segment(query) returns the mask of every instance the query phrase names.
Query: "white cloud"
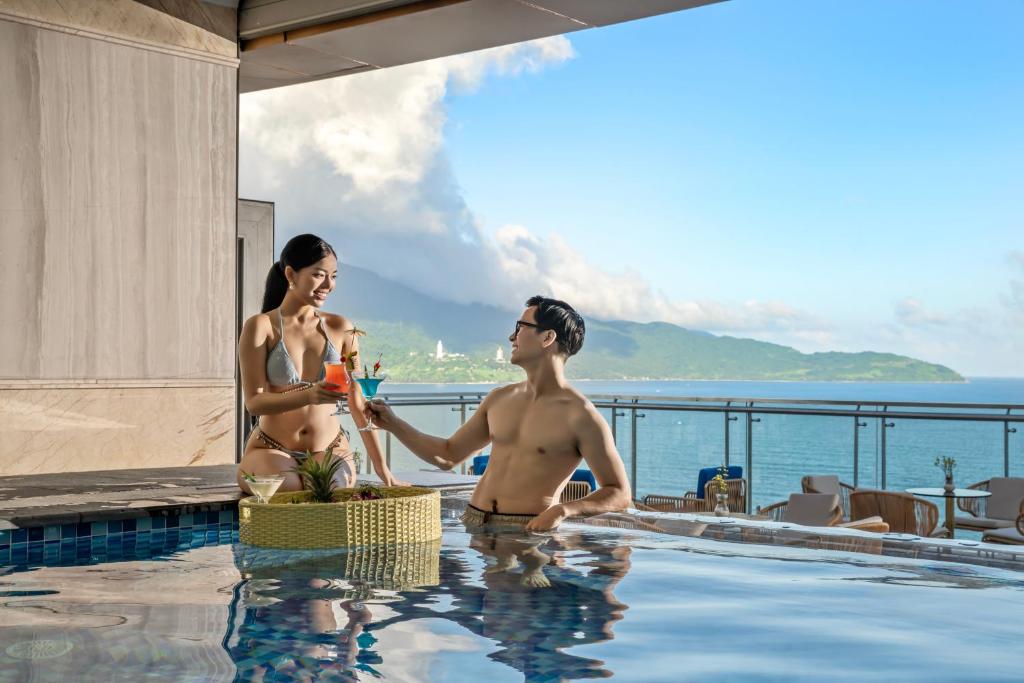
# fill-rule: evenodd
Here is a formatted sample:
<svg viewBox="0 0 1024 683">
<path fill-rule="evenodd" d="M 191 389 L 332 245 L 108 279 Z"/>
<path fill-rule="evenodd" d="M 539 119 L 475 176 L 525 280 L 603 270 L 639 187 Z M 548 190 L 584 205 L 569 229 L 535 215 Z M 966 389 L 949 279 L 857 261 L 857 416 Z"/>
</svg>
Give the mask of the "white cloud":
<svg viewBox="0 0 1024 683">
<path fill-rule="evenodd" d="M 907 297 L 896 303 L 895 315 L 898 322 L 903 325 L 911 327 L 940 326 L 950 325 L 951 320 L 948 316 L 935 312 L 926 310 L 920 301 L 911 297 Z"/>
</svg>

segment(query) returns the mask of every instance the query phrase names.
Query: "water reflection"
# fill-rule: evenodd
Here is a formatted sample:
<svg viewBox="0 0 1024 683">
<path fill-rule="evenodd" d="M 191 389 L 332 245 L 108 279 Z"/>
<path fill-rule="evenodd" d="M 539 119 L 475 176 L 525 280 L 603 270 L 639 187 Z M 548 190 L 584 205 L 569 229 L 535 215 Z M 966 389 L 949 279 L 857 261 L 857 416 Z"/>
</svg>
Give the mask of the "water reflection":
<svg viewBox="0 0 1024 683">
<path fill-rule="evenodd" d="M 413 642 L 424 637 L 458 640 L 444 624 L 456 624 L 474 637 L 472 647 L 487 657 L 475 659 L 473 675 L 486 675 L 495 662 L 512 668 L 531 680 L 603 679 L 612 675 L 602 661 L 567 652 L 574 647 L 613 639 L 613 627 L 628 607 L 614 596 L 614 589 L 629 570 L 631 549 L 570 532 L 541 536 L 513 530 L 492 530 L 466 534 L 446 528 L 446 547 L 416 545 L 389 551 L 370 549 L 297 553 L 235 546 L 235 561 L 243 579 L 236 588 L 224 646 L 238 667 L 236 680 L 349 680 L 402 677 L 410 655 L 418 655 Z M 420 662 L 420 670 L 429 669 L 429 662 Z"/>
</svg>

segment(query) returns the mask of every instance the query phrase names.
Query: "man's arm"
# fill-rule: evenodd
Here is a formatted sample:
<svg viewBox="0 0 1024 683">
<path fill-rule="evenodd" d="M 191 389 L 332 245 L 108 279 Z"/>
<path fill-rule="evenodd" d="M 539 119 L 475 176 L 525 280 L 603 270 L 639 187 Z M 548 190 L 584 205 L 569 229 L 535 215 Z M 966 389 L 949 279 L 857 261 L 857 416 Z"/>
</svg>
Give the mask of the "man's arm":
<svg viewBox="0 0 1024 683">
<path fill-rule="evenodd" d="M 588 402 L 578 416 L 570 422 L 577 437 L 579 451 L 595 476 L 599 486 L 598 490 L 581 499 L 565 503 L 557 503 L 533 519 L 527 526 L 528 530 L 539 531 L 554 528 L 567 517 L 591 515 L 626 509 L 632 501 L 631 489 L 622 460 L 616 448 L 610 428 L 595 407 Z"/>
<path fill-rule="evenodd" d="M 367 403 L 366 411 L 368 416 L 372 415 L 374 423 L 381 428 L 390 432 L 413 453 L 426 462 L 444 470 L 451 470 L 490 442 L 490 433 L 487 418 L 487 412 L 494 400 L 492 391 L 482 402 L 471 418 L 447 439 L 420 432 L 396 415 L 391 408 L 382 401 L 376 400 Z"/>
</svg>

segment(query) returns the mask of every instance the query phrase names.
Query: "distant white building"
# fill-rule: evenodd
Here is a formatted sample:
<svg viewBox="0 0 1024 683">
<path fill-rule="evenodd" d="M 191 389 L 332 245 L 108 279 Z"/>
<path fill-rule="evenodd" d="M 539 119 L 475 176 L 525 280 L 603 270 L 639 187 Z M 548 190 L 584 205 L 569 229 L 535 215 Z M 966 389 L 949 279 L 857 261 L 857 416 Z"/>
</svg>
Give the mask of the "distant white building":
<svg viewBox="0 0 1024 683">
<path fill-rule="evenodd" d="M 496 351 L 495 357 L 495 361 L 500 362 L 504 362 L 504 355 L 503 348 L 499 346 Z"/>
<path fill-rule="evenodd" d="M 438 340 L 436 348 L 435 357 L 436 360 L 442 360 L 445 356 L 443 345 L 441 340 Z"/>
</svg>

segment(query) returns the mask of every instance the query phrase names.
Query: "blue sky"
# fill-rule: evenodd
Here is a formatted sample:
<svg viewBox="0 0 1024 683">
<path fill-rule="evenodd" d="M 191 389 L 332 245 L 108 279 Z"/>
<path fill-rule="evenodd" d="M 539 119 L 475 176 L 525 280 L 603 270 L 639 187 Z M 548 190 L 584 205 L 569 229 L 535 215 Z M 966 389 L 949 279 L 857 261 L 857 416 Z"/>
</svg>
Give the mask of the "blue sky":
<svg viewBox="0 0 1024 683">
<path fill-rule="evenodd" d="M 731 0 L 724 3 L 521 45 L 246 96 L 241 104 L 241 188 L 243 195 L 278 201 L 278 237 L 315 228 L 345 244 L 346 261 L 360 264 L 387 248 L 384 274 L 438 296 L 500 304 L 540 290 L 564 297 L 596 317 L 672 321 L 690 327 L 788 344 L 803 350 L 890 351 L 948 365 L 968 375 L 1024 376 L 1024 23 L 1024 1 L 867 0 L 852 2 Z"/>
<path fill-rule="evenodd" d="M 764 2 L 736 1 L 570 35 L 577 58 L 529 78 L 492 79 L 472 96 L 450 96 L 449 152 L 467 201 L 490 228 L 513 222 L 560 233 L 597 264 L 639 267 L 653 283 L 674 297 L 775 298 L 816 311 L 870 321 L 902 297 L 913 296 L 940 310 L 995 304 L 1011 273 L 1005 251 L 1024 245 L 1024 2 Z"/>
</svg>

